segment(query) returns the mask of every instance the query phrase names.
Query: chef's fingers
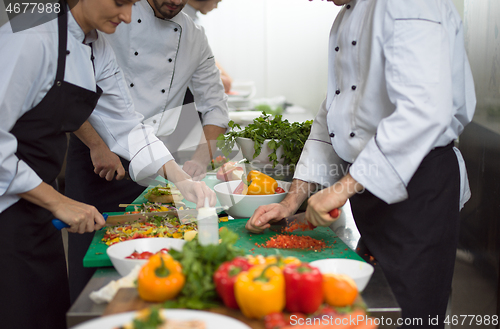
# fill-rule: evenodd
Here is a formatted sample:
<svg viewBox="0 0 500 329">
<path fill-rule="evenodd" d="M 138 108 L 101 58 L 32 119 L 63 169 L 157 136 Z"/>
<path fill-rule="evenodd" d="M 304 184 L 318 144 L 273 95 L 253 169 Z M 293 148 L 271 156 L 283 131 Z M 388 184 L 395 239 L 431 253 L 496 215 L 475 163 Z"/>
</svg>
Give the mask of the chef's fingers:
<svg viewBox="0 0 500 329">
<path fill-rule="evenodd" d="M 197 181 L 201 181 L 206 175 L 206 172 L 201 170 L 193 177 L 193 180 Z"/>
<path fill-rule="evenodd" d="M 94 216 L 94 228 L 92 228 L 96 231 L 101 229 L 105 224 L 105 220 L 103 216 L 95 209 Z"/>
<path fill-rule="evenodd" d="M 112 181 L 115 175 L 115 170 L 113 169 L 109 169 L 111 170 L 107 170 L 105 175 L 105 179 L 108 181 Z"/>
<path fill-rule="evenodd" d="M 116 175 L 115 179 L 118 180 L 120 180 L 124 178 L 126 172 L 123 166 L 120 161 L 120 163 L 116 171 Z"/>
<path fill-rule="evenodd" d="M 209 203 L 211 207 L 213 207 L 215 206 L 217 202 L 217 198 L 215 192 L 207 186 L 205 184 L 207 192 L 207 193 L 209 196 Z"/>
<path fill-rule="evenodd" d="M 281 205 L 277 204 L 271 204 L 269 205 L 259 206 L 252 216 L 247 222 L 245 226 L 247 230 L 255 233 L 259 233 L 270 227 L 269 221 L 276 219 L 281 216 L 282 212 Z"/>
</svg>

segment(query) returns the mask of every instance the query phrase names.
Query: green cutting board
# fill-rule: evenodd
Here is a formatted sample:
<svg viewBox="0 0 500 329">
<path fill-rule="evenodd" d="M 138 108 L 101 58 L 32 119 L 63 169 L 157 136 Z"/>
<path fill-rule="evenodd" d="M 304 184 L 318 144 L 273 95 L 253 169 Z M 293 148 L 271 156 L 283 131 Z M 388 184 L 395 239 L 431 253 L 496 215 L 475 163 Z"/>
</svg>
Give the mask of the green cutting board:
<svg viewBox="0 0 500 329">
<path fill-rule="evenodd" d="M 311 231 L 297 231 L 293 233 L 294 235 L 305 236 L 309 236 L 318 240 L 322 240 L 327 244 L 327 248 L 320 251 L 292 249 L 280 249 L 259 247 L 255 244 L 262 245 L 272 237 L 279 233 L 268 230 L 261 234 L 255 234 L 251 233 L 245 229 L 246 219 L 237 219 L 227 222 L 221 222 L 220 226 L 226 227 L 239 235 L 239 239 L 236 246 L 244 250 L 246 255 L 256 255 L 261 254 L 265 256 L 279 254 L 285 257 L 290 256 L 296 257 L 303 261 L 308 262 L 321 259 L 330 258 L 345 258 L 363 261 L 361 257 L 359 256 L 342 241 L 333 231 L 326 227 L 318 227 Z"/>
<path fill-rule="evenodd" d="M 309 262 L 316 260 L 328 258 L 345 258 L 359 260 L 363 260 L 352 250 L 332 231 L 328 228 L 323 227 L 319 227 L 312 231 L 298 232 L 293 233 L 297 235 L 307 235 L 317 239 L 325 241 L 328 247 L 322 251 L 304 250 L 294 250 L 267 248 L 258 247 L 254 244 L 260 245 L 278 233 L 267 230 L 262 234 L 252 234 L 245 229 L 246 219 L 236 219 L 226 222 L 221 222 L 219 227 L 226 227 L 239 235 L 239 239 L 236 246 L 244 250 L 245 254 L 250 255 L 256 255 L 261 254 L 265 256 L 269 255 L 280 254 L 284 256 L 294 256 L 304 261 Z M 107 245 L 101 241 L 106 231 L 102 230 L 96 233 L 84 259 L 84 267 L 98 267 L 113 266 L 106 253 Z"/>
<path fill-rule="evenodd" d="M 248 219 L 237 219 L 226 222 L 221 222 L 220 226 L 225 227 L 237 233 L 240 237 L 236 245 L 244 250 L 246 254 L 253 255 L 261 254 L 266 256 L 279 253 L 284 256 L 294 256 L 299 258 L 304 261 L 310 262 L 315 260 L 329 258 L 346 258 L 358 260 L 363 260 L 353 251 L 332 231 L 328 228 L 323 227 L 319 227 L 312 231 L 298 232 L 293 233 L 297 235 L 307 235 L 320 240 L 324 240 L 329 247 L 321 251 L 275 249 L 259 248 L 255 244 L 261 245 L 271 237 L 278 233 L 267 230 L 262 234 L 252 234 L 245 229 L 245 224 Z M 96 232 L 89 248 L 83 260 L 84 267 L 100 267 L 113 266 L 106 253 L 107 245 L 101 241 L 105 233 L 105 229 Z M 211 188 L 221 182 L 213 175 L 207 175 L 203 180 Z M 134 200 L 133 204 L 141 204 L 147 202 L 144 196 L 154 186 L 150 186 L 139 196 Z M 196 204 L 183 200 L 187 207 L 195 208 Z M 125 211 L 132 211 L 134 206 L 128 206 Z M 124 213 L 109 213 L 109 215 L 120 214 Z"/>
</svg>

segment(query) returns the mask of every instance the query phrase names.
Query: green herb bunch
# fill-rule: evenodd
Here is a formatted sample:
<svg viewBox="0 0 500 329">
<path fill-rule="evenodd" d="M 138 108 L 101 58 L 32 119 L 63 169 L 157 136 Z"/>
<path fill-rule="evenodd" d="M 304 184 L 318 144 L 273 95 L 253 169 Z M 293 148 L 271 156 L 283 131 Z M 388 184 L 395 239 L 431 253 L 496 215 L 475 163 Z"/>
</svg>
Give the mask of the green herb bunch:
<svg viewBox="0 0 500 329">
<path fill-rule="evenodd" d="M 282 115 L 276 115 L 274 118 L 262 111 L 262 116 L 254 119 L 252 123 L 242 129 L 239 125 L 230 120 L 229 125 L 231 129 L 228 133 L 219 135 L 217 139 L 217 146 L 222 152 L 226 156 L 230 154 L 238 137 L 248 138 L 254 141 L 254 150 L 255 148 L 254 158 L 260 155 L 264 141 L 268 139 L 272 140 L 267 145 L 274 151 L 269 155 L 269 159 L 273 164 L 273 168 L 278 164 L 280 159 L 277 158 L 276 150 L 282 145 L 284 151 L 282 156 L 284 165 L 292 164 L 295 165 L 298 161 L 303 148 L 311 130 L 312 120 L 306 121 L 302 123 L 298 122 L 291 123 L 282 119 Z"/>
<path fill-rule="evenodd" d="M 244 255 L 244 251 L 234 246 L 238 239 L 238 235 L 231 231 L 225 229 L 220 232 L 221 244 L 203 246 L 199 244 L 198 239 L 194 239 L 184 244 L 182 251 L 170 250 L 169 253 L 173 258 L 181 263 L 185 277 L 186 275 L 186 282 L 178 297 L 174 300 L 165 302 L 163 306 L 166 308 L 177 308 L 204 309 L 219 306 L 220 304 L 213 279 L 214 273 L 222 263 Z"/>
</svg>

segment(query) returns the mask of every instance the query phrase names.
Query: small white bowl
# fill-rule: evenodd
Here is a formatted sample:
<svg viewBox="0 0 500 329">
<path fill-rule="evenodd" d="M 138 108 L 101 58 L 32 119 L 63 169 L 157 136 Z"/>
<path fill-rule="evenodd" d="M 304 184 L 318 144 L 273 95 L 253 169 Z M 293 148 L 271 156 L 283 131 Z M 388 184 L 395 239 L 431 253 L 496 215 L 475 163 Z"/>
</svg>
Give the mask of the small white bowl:
<svg viewBox="0 0 500 329">
<path fill-rule="evenodd" d="M 242 153 L 243 157 L 247 159 L 252 163 L 256 162 L 260 164 L 270 164 L 273 162 L 269 158 L 269 154 L 271 154 L 273 150 L 269 148 L 268 144 L 271 139 L 266 139 L 263 143 L 260 154 L 255 158 L 253 158 L 255 151 L 254 144 L 254 140 L 247 138 L 239 137 L 236 138 L 236 142 L 240 148 Z M 283 154 L 283 148 L 281 145 L 276 151 L 278 163 L 283 164 L 285 160 L 281 158 Z"/>
<path fill-rule="evenodd" d="M 144 265 L 148 260 L 132 259 L 126 259 L 125 257 L 130 256 L 135 251 L 140 253 L 146 251 L 155 253 L 164 248 L 173 249 L 181 251 L 185 241 L 181 239 L 165 238 L 142 238 L 122 242 L 112 245 L 107 250 L 107 254 L 115 268 L 121 276 L 125 276 L 131 272 L 137 265 Z"/>
<path fill-rule="evenodd" d="M 233 181 L 225 182 L 215 185 L 214 189 L 221 206 L 227 206 L 230 208 L 225 211 L 231 216 L 237 218 L 250 218 L 259 206 L 274 203 L 278 203 L 283 200 L 286 195 L 291 184 L 290 182 L 278 181 L 278 186 L 283 188 L 286 191 L 283 193 L 267 195 L 247 195 L 233 194 L 233 192 L 241 182 L 241 180 Z"/>
<path fill-rule="evenodd" d="M 352 278 L 355 282 L 357 286 L 359 292 L 363 291 L 370 279 L 374 271 L 373 266 L 365 262 L 349 259 L 324 259 L 311 262 L 310 265 L 318 268 L 322 274 L 330 273 L 333 274 L 343 274 L 347 275 Z"/>
</svg>

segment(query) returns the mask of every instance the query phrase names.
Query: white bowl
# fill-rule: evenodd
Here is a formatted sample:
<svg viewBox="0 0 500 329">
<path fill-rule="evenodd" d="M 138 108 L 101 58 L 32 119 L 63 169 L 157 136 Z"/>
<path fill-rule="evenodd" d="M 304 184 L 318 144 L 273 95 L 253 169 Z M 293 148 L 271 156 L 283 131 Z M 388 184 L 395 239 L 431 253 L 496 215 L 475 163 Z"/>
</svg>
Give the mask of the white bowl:
<svg viewBox="0 0 500 329">
<path fill-rule="evenodd" d="M 134 251 L 141 252 L 147 251 L 155 253 L 164 248 L 173 249 L 181 251 L 185 241 L 181 239 L 165 238 L 142 238 L 122 242 L 112 245 L 107 250 L 107 254 L 113 265 L 120 275 L 125 276 L 138 265 L 144 265 L 148 260 L 126 259 L 125 257 L 130 256 Z"/>
<path fill-rule="evenodd" d="M 254 140 L 247 138 L 239 137 L 236 138 L 236 142 L 239 146 L 241 150 L 243 157 L 247 159 L 251 162 L 256 162 L 262 164 L 270 164 L 273 162 L 269 158 L 269 154 L 271 154 L 273 150 L 268 146 L 270 139 L 266 139 L 263 143 L 262 147 L 261 152 L 256 158 L 253 158 L 255 151 L 254 144 Z M 278 162 L 282 164 L 284 163 L 284 159 L 280 158 L 283 154 L 283 148 L 281 145 L 276 151 L 277 158 Z"/>
<path fill-rule="evenodd" d="M 274 203 L 278 203 L 283 200 L 286 195 L 291 184 L 290 182 L 278 181 L 278 186 L 283 188 L 286 191 L 283 193 L 267 195 L 246 195 L 234 194 L 232 193 L 241 182 L 241 180 L 225 182 L 215 185 L 214 189 L 221 206 L 227 206 L 230 208 L 226 212 L 231 216 L 237 218 L 248 218 L 252 216 L 254 212 L 259 206 Z"/>
<path fill-rule="evenodd" d="M 365 262 L 349 259 L 324 259 L 311 262 L 310 265 L 318 268 L 322 274 L 330 273 L 335 274 L 345 274 L 352 278 L 355 282 L 359 292 L 363 291 L 370 279 L 374 271 L 373 266 Z"/>
</svg>

